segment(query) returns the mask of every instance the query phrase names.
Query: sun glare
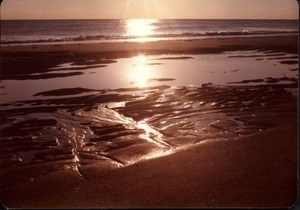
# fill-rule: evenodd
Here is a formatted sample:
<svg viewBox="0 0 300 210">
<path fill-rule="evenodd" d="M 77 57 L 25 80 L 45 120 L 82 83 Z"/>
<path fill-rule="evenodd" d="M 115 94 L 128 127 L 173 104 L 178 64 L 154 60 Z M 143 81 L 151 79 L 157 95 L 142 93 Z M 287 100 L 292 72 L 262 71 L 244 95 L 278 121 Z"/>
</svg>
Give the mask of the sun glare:
<svg viewBox="0 0 300 210">
<path fill-rule="evenodd" d="M 126 21 L 126 28 L 127 34 L 128 36 L 137 37 L 147 37 L 151 35 L 153 35 L 155 26 L 153 24 L 157 21 L 154 19 L 130 19 Z"/>
<path fill-rule="evenodd" d="M 144 55 L 140 55 L 135 58 L 136 59 L 132 69 L 130 72 L 130 75 L 129 75 L 133 84 L 137 85 L 139 87 L 143 87 L 147 86 L 149 80 L 151 76 L 151 71 L 147 65 L 147 59 Z"/>
</svg>

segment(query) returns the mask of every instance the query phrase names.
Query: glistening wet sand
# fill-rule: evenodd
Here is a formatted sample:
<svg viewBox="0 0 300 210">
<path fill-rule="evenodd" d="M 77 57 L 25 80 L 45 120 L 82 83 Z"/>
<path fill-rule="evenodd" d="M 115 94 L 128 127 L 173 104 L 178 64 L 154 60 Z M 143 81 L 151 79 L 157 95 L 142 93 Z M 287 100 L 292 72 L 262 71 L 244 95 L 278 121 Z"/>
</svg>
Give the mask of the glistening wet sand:
<svg viewBox="0 0 300 210">
<path fill-rule="evenodd" d="M 15 187 L 7 188 L 1 191 L 1 199 L 8 206 L 31 207 L 41 208 L 50 207 L 64 208 L 71 207 L 117 207 L 121 208 L 132 207 L 243 207 L 285 207 L 293 205 L 297 197 L 297 189 L 296 185 L 297 179 L 297 153 L 296 149 L 297 127 L 289 125 L 284 125 L 257 135 L 253 135 L 234 140 L 220 141 L 210 141 L 171 155 L 138 163 L 127 167 L 105 172 L 98 170 L 99 165 L 91 165 L 85 169 L 86 177 L 82 178 L 66 170 L 59 170 L 48 174 L 45 167 L 38 167 L 44 175 L 32 179 Z M 37 170 L 35 165 L 23 170 L 23 177 L 28 171 Z M 21 173 L 14 173 L 14 176 L 21 176 Z"/>
<path fill-rule="evenodd" d="M 2 203 L 9 207 L 34 207 L 38 208 L 51 207 L 285 207 L 290 206 L 295 202 L 297 194 L 297 96 L 293 93 L 298 86 L 298 79 L 281 77 L 274 81 L 265 82 L 266 77 L 259 81 L 249 80 L 236 81 L 237 86 L 212 84 L 208 82 L 198 86 L 169 86 L 166 82 L 174 82 L 173 78 L 151 78 L 160 84 L 144 87 L 130 87 L 110 89 L 94 89 L 82 87 L 38 90 L 27 100 L 8 101 L 1 104 L 1 164 L 0 181 L 1 187 L 0 198 Z M 169 53 L 168 60 L 188 60 L 193 58 L 181 54 L 216 53 L 241 50 L 254 50 L 282 56 L 288 53 L 295 54 L 297 50 L 297 37 L 286 37 L 260 38 L 247 38 L 200 40 L 189 42 L 181 41 L 138 43 L 71 44 L 55 47 L 51 45 L 27 46 L 1 46 L 3 61 L 2 82 L 12 79 L 27 80 L 47 79 L 43 75 L 65 70 L 82 74 L 91 67 L 100 68 L 118 62 L 119 58 L 142 54 L 154 54 Z M 69 62 L 74 64 L 68 67 L 58 67 Z M 53 78 L 68 75 L 52 75 Z M 163 62 L 163 58 L 154 62 Z M 277 83 L 283 80 L 288 83 Z"/>
</svg>

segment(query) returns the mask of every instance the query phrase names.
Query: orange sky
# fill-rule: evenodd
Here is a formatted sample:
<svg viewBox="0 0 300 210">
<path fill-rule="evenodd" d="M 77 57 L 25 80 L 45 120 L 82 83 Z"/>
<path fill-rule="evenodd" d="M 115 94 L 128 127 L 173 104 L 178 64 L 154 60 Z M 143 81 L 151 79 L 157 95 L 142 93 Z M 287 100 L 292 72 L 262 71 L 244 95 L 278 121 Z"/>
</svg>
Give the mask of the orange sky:
<svg viewBox="0 0 300 210">
<path fill-rule="evenodd" d="M 296 0 L 4 0 L 1 4 L 1 18 L 4 19 L 93 19 L 106 18 L 104 19 L 149 18 L 188 18 L 225 19 L 298 19 L 298 4 Z"/>
</svg>

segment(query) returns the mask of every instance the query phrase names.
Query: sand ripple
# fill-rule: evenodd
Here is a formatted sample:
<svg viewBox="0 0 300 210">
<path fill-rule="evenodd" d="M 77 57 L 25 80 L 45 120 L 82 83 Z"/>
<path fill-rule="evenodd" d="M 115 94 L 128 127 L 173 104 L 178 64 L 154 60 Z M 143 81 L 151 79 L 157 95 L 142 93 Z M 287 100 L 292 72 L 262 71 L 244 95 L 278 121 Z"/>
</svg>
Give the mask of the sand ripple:
<svg viewBox="0 0 300 210">
<path fill-rule="evenodd" d="M 205 84 L 200 87 L 180 87 L 160 86 L 148 88 L 137 88 L 110 90 L 104 90 L 74 89 L 74 95 L 69 88 L 65 94 L 63 90 L 54 90 L 39 94 L 45 96 L 69 94 L 73 96 L 44 100 L 34 100 L 17 102 L 18 107 L 6 109 L 1 112 L 0 151 L 1 174 L 9 169 L 40 164 L 50 164 L 55 162 L 55 170 L 66 169 L 84 177 L 84 168 L 90 164 L 98 164 L 100 169 L 126 166 L 141 160 L 169 154 L 181 149 L 192 146 L 202 141 L 215 139 L 224 140 L 233 139 L 245 135 L 251 135 L 275 127 L 288 120 L 297 113 L 297 98 L 285 89 L 285 85 L 245 86 L 234 87 L 228 86 L 217 86 L 210 84 Z M 87 95 L 75 95 L 83 92 Z"/>
</svg>

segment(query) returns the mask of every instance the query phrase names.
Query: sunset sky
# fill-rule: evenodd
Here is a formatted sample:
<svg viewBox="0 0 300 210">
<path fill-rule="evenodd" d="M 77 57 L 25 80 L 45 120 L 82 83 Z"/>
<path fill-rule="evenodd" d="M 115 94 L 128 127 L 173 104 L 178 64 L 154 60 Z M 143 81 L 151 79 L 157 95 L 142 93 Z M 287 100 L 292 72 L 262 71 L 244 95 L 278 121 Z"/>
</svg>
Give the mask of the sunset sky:
<svg viewBox="0 0 300 210">
<path fill-rule="evenodd" d="M 1 4 L 1 19 L 102 19 L 116 19 L 139 18 L 174 18 L 215 19 L 298 19 L 298 4 L 296 0 L 4 0 Z"/>
</svg>

